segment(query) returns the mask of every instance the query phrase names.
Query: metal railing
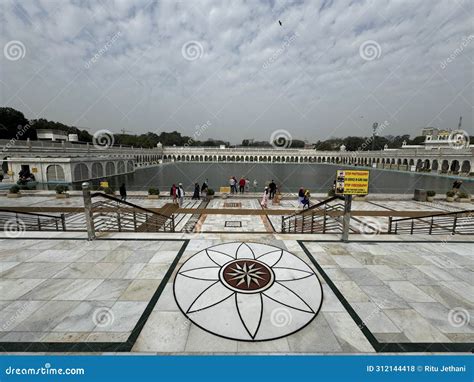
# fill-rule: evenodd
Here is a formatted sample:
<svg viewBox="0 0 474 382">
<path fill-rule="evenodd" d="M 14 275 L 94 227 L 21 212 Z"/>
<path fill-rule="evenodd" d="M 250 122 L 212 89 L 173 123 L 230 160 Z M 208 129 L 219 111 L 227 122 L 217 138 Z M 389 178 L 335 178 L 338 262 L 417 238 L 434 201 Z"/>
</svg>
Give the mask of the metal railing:
<svg viewBox="0 0 474 382">
<path fill-rule="evenodd" d="M 94 226 L 96 232 L 125 232 L 129 231 L 136 232 L 175 232 L 175 227 L 174 214 L 166 215 L 150 210 L 129 202 L 123 201 L 107 194 L 99 193 L 94 193 L 90 197 L 100 199 L 92 204 L 92 215 Z"/>
<path fill-rule="evenodd" d="M 343 200 L 343 197 L 336 195 L 318 203 L 305 210 L 300 211 L 289 216 L 282 216 L 281 229 L 282 233 L 342 233 L 342 222 L 338 217 L 333 216 L 332 212 L 343 211 L 345 206 L 341 203 L 332 204 L 328 204 L 335 200 Z"/>
<path fill-rule="evenodd" d="M 389 216 L 389 223 L 388 234 L 427 234 L 431 235 L 440 234 L 449 234 L 453 235 L 456 234 L 463 235 L 474 234 L 474 210 L 461 211 L 444 213 L 438 213 L 421 217 L 414 217 L 395 219 Z"/>
<path fill-rule="evenodd" d="M 28 212 L 23 212 L 6 209 L 0 209 L 0 225 L 4 231 L 66 231 L 65 214 L 55 215 L 51 215 Z"/>
</svg>

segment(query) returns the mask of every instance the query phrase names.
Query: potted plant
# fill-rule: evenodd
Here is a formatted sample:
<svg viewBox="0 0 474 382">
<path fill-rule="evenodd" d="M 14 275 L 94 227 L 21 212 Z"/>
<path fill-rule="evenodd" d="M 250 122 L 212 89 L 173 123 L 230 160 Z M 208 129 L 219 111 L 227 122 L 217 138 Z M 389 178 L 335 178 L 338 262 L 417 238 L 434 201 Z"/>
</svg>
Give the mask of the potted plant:
<svg viewBox="0 0 474 382">
<path fill-rule="evenodd" d="M 458 201 L 464 203 L 470 202 L 470 198 L 468 194 L 465 192 L 460 192 L 458 196 L 459 196 L 459 197 Z"/>
<path fill-rule="evenodd" d="M 329 197 L 335 196 L 335 191 L 334 189 L 330 189 L 327 194 Z"/>
<path fill-rule="evenodd" d="M 159 197 L 160 191 L 156 188 L 151 187 L 151 188 L 148 189 L 148 199 L 158 199 Z"/>
<path fill-rule="evenodd" d="M 64 185 L 57 185 L 55 188 L 56 194 L 56 198 L 60 199 L 63 198 L 68 198 L 69 196 L 68 192 L 67 194 L 68 188 L 68 187 Z"/>
<path fill-rule="evenodd" d="M 455 201 L 454 200 L 455 192 L 451 191 L 447 191 L 449 192 L 446 192 L 446 201 L 451 202 Z"/>
<path fill-rule="evenodd" d="M 433 202 L 434 198 L 434 197 L 436 194 L 436 192 L 432 190 L 428 190 L 427 193 L 427 201 L 429 202 Z"/>
<path fill-rule="evenodd" d="M 214 198 L 215 192 L 213 189 L 209 188 L 207 190 L 207 199 L 210 200 Z"/>
<path fill-rule="evenodd" d="M 7 195 L 8 198 L 16 198 L 21 197 L 20 188 L 18 185 L 12 185 L 14 186 L 10 187 L 9 192 Z"/>
</svg>

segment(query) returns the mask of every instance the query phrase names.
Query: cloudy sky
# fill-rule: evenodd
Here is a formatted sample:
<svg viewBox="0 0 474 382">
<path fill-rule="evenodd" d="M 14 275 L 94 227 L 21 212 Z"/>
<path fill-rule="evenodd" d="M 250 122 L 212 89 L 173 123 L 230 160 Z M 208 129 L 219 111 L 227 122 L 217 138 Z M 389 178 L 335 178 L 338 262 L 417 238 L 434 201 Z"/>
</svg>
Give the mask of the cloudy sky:
<svg viewBox="0 0 474 382">
<path fill-rule="evenodd" d="M 369 135 L 373 121 L 388 122 L 382 134 L 417 134 L 422 126 L 456 129 L 459 117 L 463 115 L 463 128 L 472 134 L 473 116 L 474 3 L 468 0 L 392 1 L 385 0 L 231 1 L 190 0 L 186 1 L 110 1 L 0 0 L 1 45 L 4 53 L 0 58 L 0 104 L 22 110 L 29 119 L 41 117 L 88 129 L 92 133 L 101 129 L 139 133 L 177 130 L 188 135 L 201 131 L 199 139 L 214 138 L 239 142 L 244 138 L 269 139 L 274 131 L 284 129 L 294 138 L 314 140 L 351 135 Z"/>
</svg>

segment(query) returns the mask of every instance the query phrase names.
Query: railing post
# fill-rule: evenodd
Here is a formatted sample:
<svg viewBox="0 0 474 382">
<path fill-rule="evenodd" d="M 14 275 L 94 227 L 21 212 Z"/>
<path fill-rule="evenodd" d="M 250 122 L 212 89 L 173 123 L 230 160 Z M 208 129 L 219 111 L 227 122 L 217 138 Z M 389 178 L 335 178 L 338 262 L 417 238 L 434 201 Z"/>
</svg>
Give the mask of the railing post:
<svg viewBox="0 0 474 382">
<path fill-rule="evenodd" d="M 433 219 L 435 218 L 431 217 L 430 225 L 429 229 L 429 233 L 431 236 L 432 232 L 433 224 Z"/>
<path fill-rule="evenodd" d="M 95 230 L 93 218 L 92 205 L 90 189 L 90 186 L 88 182 L 84 182 L 82 185 L 84 204 L 84 209 L 88 239 L 89 240 L 95 240 L 96 236 L 95 235 Z"/>
<path fill-rule="evenodd" d="M 118 209 L 117 213 L 117 217 L 118 231 L 121 232 L 121 223 L 120 212 Z"/>
<path fill-rule="evenodd" d="M 454 218 L 453 225 L 452 234 L 455 234 L 457 222 L 457 215 L 455 215 Z"/>
<path fill-rule="evenodd" d="M 61 220 L 63 231 L 66 231 L 66 229 L 65 214 L 63 213 L 61 213 Z"/>
<path fill-rule="evenodd" d="M 323 234 L 326 233 L 326 228 L 327 214 L 326 207 L 324 210 L 323 226 Z"/>
<path fill-rule="evenodd" d="M 344 215 L 343 216 L 343 229 L 342 236 L 341 238 L 343 242 L 347 242 L 348 240 L 349 233 L 350 227 L 351 211 L 352 195 L 345 195 Z"/>
<path fill-rule="evenodd" d="M 389 223 L 388 230 L 388 234 L 391 234 L 392 232 L 392 218 L 393 217 L 389 216 Z"/>
<path fill-rule="evenodd" d="M 281 216 L 281 232 L 284 233 L 285 233 L 284 217 L 285 216 Z"/>
<path fill-rule="evenodd" d="M 38 219 L 38 231 L 41 231 L 41 221 L 39 215 L 37 219 Z"/>
<path fill-rule="evenodd" d="M 136 212 L 134 209 L 133 214 L 134 230 L 136 233 L 137 229 L 137 225 L 136 216 Z"/>
<path fill-rule="evenodd" d="M 411 223 L 411 227 L 410 234 L 413 234 L 414 228 L 414 219 L 412 219 Z"/>
<path fill-rule="evenodd" d="M 314 233 L 314 211 L 312 211 L 311 218 L 311 233 Z"/>
<path fill-rule="evenodd" d="M 175 232 L 175 217 L 173 213 L 172 216 L 172 232 Z"/>
</svg>

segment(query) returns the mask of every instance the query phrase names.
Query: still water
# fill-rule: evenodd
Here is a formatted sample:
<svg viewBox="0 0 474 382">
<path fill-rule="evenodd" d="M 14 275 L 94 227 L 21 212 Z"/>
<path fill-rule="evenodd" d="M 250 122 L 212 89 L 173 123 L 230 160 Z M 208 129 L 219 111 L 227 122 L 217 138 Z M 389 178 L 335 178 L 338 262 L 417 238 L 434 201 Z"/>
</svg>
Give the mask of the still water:
<svg viewBox="0 0 474 382">
<path fill-rule="evenodd" d="M 167 163 L 161 165 L 136 170 L 134 174 L 111 177 L 108 182 L 117 190 L 123 181 L 129 190 L 141 190 L 145 191 L 152 187 L 158 188 L 162 192 L 167 192 L 173 183 L 177 184 L 181 182 L 187 191 L 191 191 L 195 182 L 201 183 L 207 179 L 210 187 L 218 191 L 220 186 L 228 186 L 230 177 L 235 176 L 238 180 L 243 176 L 250 180 L 251 190 L 253 190 L 253 182 L 256 178 L 259 192 L 265 184 L 273 179 L 283 192 L 296 192 L 301 186 L 313 192 L 327 192 L 332 186 L 337 169 L 354 169 L 354 167 L 345 167 L 340 165 L 322 164 L 307 164 L 225 163 Z M 416 173 L 400 172 L 388 170 L 370 169 L 369 189 L 370 193 L 407 193 L 412 194 L 415 188 L 422 188 L 428 190 L 433 190 L 439 193 L 444 193 L 452 188 L 453 178 Z M 470 193 L 474 193 L 474 180 L 464 181 L 462 189 Z M 79 190 L 80 184 L 73 186 Z"/>
</svg>

